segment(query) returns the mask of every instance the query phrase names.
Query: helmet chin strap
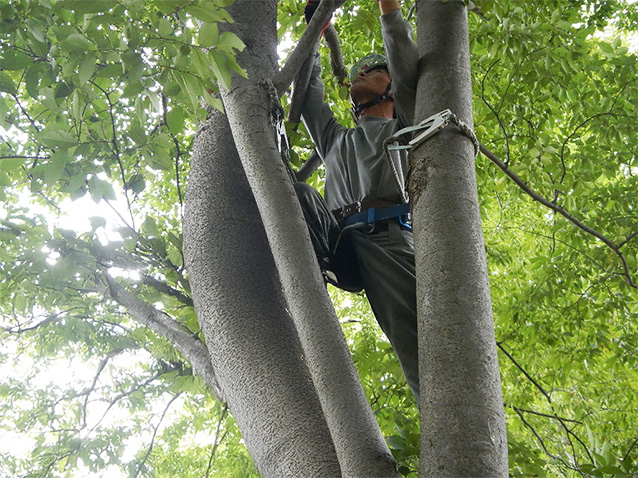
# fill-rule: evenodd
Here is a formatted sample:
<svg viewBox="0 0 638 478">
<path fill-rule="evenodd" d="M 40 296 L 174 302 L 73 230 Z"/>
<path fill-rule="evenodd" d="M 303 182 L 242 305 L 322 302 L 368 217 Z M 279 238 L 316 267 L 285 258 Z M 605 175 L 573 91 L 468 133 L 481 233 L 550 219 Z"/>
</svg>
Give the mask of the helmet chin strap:
<svg viewBox="0 0 638 478">
<path fill-rule="evenodd" d="M 364 110 L 368 108 L 376 105 L 387 99 L 392 98 L 390 94 L 391 85 L 391 81 L 390 81 L 384 93 L 370 101 L 365 103 L 353 106 L 353 110 L 356 116 L 361 116 Z"/>
</svg>

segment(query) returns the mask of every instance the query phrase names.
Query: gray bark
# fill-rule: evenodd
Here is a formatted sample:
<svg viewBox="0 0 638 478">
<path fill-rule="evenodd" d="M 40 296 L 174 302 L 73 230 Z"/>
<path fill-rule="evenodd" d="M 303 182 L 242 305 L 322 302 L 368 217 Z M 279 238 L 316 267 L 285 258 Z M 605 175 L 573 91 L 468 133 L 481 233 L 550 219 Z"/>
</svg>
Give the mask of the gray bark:
<svg viewBox="0 0 638 478">
<path fill-rule="evenodd" d="M 340 476 L 339 464 L 323 414 L 307 368 L 302 357 L 303 353 L 285 305 L 272 257 L 252 194 L 242 171 L 226 117 L 216 112 L 198 132 L 193 154 L 187 195 L 184 228 L 184 250 L 196 311 L 217 376 L 218 381 L 258 469 L 265 477 L 329 477 Z"/>
<path fill-rule="evenodd" d="M 419 346 L 422 424 L 421 451 L 421 476 L 444 477 L 508 477 L 505 425 L 485 253 L 478 203 L 472 142 L 452 125 L 414 151 L 409 188 L 414 213 L 417 278 L 417 302 L 419 318 Z M 466 9 L 460 0 L 446 2 L 420 0 L 418 4 L 418 34 L 421 67 L 417 98 L 416 122 L 448 107 L 468 124 L 472 124 L 471 84 Z"/>
<path fill-rule="evenodd" d="M 235 77 L 230 91 L 222 91 L 222 97 L 239 155 L 255 198 L 280 277 L 284 292 L 333 441 L 343 476 L 350 477 L 397 477 L 394 461 L 386 445 L 366 399 L 344 339 L 343 334 L 322 279 L 299 204 L 275 146 L 270 114 L 279 95 L 268 86 L 275 73 L 276 38 L 275 25 L 276 1 L 237 0 L 230 9 L 236 23 L 231 26 L 248 46 L 238 60 L 248 72 L 248 80 Z"/>
</svg>

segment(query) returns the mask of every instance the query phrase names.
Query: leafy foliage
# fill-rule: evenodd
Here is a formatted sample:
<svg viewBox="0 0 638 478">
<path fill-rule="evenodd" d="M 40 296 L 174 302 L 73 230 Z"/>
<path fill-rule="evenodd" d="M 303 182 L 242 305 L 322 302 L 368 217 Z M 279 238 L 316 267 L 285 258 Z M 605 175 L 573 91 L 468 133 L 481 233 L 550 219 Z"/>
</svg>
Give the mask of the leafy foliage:
<svg viewBox="0 0 638 478">
<path fill-rule="evenodd" d="M 143 326 L 105 293 L 102 275 L 109 272 L 137 296 L 198 334 L 181 253 L 181 211 L 191 143 L 203 111 L 199 98 L 218 109 L 217 84 L 227 85 L 232 72 L 243 73 L 233 54 L 244 47 L 239 37 L 219 32 L 216 23 L 230 21 L 221 0 L 8 1 L 0 7 L 0 201 L 2 350 L 0 472 L 3 476 L 170 476 L 200 476 L 217 472 L 226 476 L 257 476 L 235 423 L 169 342 Z M 475 132 L 523 181 L 617 246 L 616 250 L 531 199 L 483 156 L 476 160 L 507 414 L 511 476 L 630 476 L 637 472 L 638 311 L 636 305 L 636 203 L 638 87 L 636 54 L 628 47 L 638 21 L 635 5 L 622 1 L 554 0 L 532 3 L 486 0 L 474 2 L 481 12 L 469 15 L 475 96 Z M 369 400 L 404 476 L 417 476 L 419 416 L 395 357 L 375 323 L 363 296 L 331 291 Z M 341 37 L 346 65 L 382 46 L 375 2 L 351 1 L 332 19 Z M 278 1 L 279 36 L 296 41 L 303 32 L 302 2 Z M 325 72 L 328 98 L 344 123 L 349 123 L 347 89 Z M 297 167 L 313 147 L 303 126 L 287 126 Z M 92 204 L 87 216 L 61 222 L 71 200 Z M 308 182 L 321 189 L 321 169 Z M 322 46 L 323 71 L 328 73 L 327 52 Z"/>
</svg>

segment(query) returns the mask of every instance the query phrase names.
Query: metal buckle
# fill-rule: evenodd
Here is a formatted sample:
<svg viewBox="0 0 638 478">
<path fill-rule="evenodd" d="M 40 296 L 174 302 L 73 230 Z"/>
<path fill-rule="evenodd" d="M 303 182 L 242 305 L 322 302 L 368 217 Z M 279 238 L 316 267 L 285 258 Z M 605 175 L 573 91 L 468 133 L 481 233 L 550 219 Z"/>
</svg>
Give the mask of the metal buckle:
<svg viewBox="0 0 638 478">
<path fill-rule="evenodd" d="M 418 124 L 422 127 L 427 127 L 427 129 L 420 134 L 409 141 L 409 145 L 413 147 L 418 145 L 425 141 L 449 124 L 449 119 L 452 113 L 449 108 L 429 117 Z"/>
</svg>

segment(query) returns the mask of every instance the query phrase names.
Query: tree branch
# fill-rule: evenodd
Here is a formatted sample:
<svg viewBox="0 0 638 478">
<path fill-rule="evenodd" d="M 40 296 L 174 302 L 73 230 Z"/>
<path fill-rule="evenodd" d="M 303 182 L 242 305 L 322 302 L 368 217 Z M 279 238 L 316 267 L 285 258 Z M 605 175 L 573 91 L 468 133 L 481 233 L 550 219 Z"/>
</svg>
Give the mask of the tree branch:
<svg viewBox="0 0 638 478">
<path fill-rule="evenodd" d="M 315 149 L 312 153 L 310 156 L 304 163 L 301 167 L 295 174 L 297 181 L 302 182 L 306 182 L 314 172 L 322 163 L 321 158 Z"/>
<path fill-rule="evenodd" d="M 192 298 L 187 296 L 179 290 L 169 286 L 169 285 L 150 276 L 143 274 L 142 277 L 142 281 L 144 284 L 149 286 L 164 294 L 174 297 L 182 303 L 188 306 L 193 306 L 193 302 Z"/>
<path fill-rule="evenodd" d="M 546 398 L 551 405 L 552 401 L 548 392 L 525 370 L 513 357 L 504 347 L 501 342 L 497 342 L 498 347 L 510 360 L 534 385 Z"/>
<path fill-rule="evenodd" d="M 348 72 L 344 63 L 338 34 L 336 28 L 331 23 L 323 34 L 330 51 L 330 63 L 333 74 L 337 77 L 339 84 L 343 85 L 348 76 Z"/>
<path fill-rule="evenodd" d="M 479 143 L 481 152 L 494 163 L 527 194 L 533 199 L 561 215 L 588 234 L 592 235 L 600 240 L 616 253 L 621 261 L 623 271 L 624 281 L 633 288 L 638 288 L 631 276 L 628 265 L 624 256 L 620 250 L 619 246 L 602 234 L 586 225 L 566 211 L 564 208 L 555 204 L 538 194 L 521 179 L 504 163 L 492 152 L 483 144 Z"/>
<path fill-rule="evenodd" d="M 221 401 L 225 401 L 223 392 L 219 386 L 207 348 L 200 340 L 189 333 L 178 323 L 162 311 L 156 309 L 133 295 L 120 286 L 115 280 L 105 273 L 103 277 L 108 285 L 108 290 L 103 293 L 109 294 L 115 301 L 127 309 L 134 319 L 170 341 L 189 361 L 197 373 L 202 376 L 211 387 L 217 398 Z"/>
<path fill-rule="evenodd" d="M 330 18 L 335 9 L 342 4 L 346 0 L 323 0 L 319 5 L 306 29 L 302 35 L 297 45 L 284 65 L 274 78 L 273 83 L 280 97 L 288 88 L 306 59 L 314 49 L 314 45 L 317 44 L 320 38 L 322 28 Z"/>
<path fill-rule="evenodd" d="M 301 112 L 305 98 L 314 64 L 314 53 L 316 50 L 316 45 L 315 45 L 303 64 L 298 74 L 295 79 L 293 86 L 293 90 L 291 100 L 291 104 L 288 117 L 288 122 L 296 125 L 300 122 Z"/>
</svg>

